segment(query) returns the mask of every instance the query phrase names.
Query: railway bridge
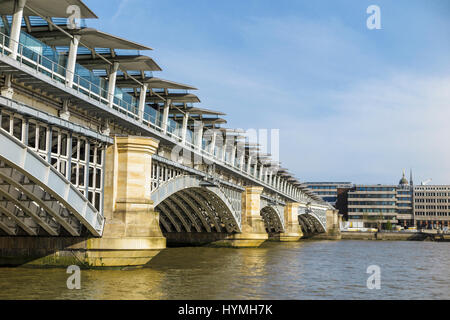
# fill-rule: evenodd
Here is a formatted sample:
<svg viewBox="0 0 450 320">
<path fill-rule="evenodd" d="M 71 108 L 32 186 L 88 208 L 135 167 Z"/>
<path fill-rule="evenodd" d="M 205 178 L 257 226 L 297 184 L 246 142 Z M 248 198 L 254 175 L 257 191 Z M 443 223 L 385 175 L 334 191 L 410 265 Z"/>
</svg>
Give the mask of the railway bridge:
<svg viewBox="0 0 450 320">
<path fill-rule="evenodd" d="M 339 238 L 337 211 L 308 189 L 268 154 L 262 144 L 255 143 L 247 132 L 225 127 L 224 113 L 194 106 L 201 101 L 193 92 L 195 87 L 155 77 L 153 73 L 162 70 L 152 58 L 141 53 L 152 48 L 85 26 L 85 20 L 98 18 L 82 1 L 7 0 L 0 2 L 0 160 L 0 265 L 14 265 L 63 266 L 76 264 L 87 267 L 124 267 L 144 265 L 168 245 L 206 245 L 222 247 L 257 247 L 265 241 L 297 241 L 303 237 L 315 236 Z M 67 19 L 76 7 L 82 23 L 74 26 Z"/>
</svg>

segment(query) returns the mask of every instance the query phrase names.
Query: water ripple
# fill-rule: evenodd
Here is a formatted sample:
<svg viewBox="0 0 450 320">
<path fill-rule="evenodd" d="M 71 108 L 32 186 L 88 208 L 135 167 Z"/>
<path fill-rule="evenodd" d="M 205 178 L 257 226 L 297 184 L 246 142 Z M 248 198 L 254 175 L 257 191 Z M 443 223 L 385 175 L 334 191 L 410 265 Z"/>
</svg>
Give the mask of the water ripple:
<svg viewBox="0 0 450 320">
<path fill-rule="evenodd" d="M 369 241 L 309 241 L 294 243 L 266 243 L 256 249 L 173 248 L 165 250 L 152 260 L 148 268 L 125 271 L 104 271 L 82 270 L 82 290 L 67 290 L 66 285 L 67 275 L 64 269 L 36 269 L 14 268 L 0 269 L 0 299 L 223 299 L 450 299 L 449 281 L 450 243 Z M 381 290 L 368 290 L 366 284 L 368 275 L 366 271 L 369 265 L 378 265 L 381 269 Z"/>
</svg>

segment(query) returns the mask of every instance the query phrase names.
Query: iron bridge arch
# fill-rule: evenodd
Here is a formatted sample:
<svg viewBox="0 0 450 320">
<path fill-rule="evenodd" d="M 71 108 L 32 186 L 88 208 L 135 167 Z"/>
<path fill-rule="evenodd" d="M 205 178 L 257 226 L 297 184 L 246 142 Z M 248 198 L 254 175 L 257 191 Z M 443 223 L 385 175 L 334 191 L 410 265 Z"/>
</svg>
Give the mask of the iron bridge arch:
<svg viewBox="0 0 450 320">
<path fill-rule="evenodd" d="M 155 208 L 160 214 L 160 222 L 163 232 L 205 232 L 232 233 L 241 231 L 241 191 L 218 185 L 214 185 L 198 176 L 192 175 L 179 175 L 163 183 L 152 191 L 151 198 L 154 203 Z"/>
<path fill-rule="evenodd" d="M 285 224 L 284 220 L 283 207 L 279 205 L 272 203 L 268 200 L 261 198 L 261 208 L 260 213 L 264 221 L 265 226 L 268 233 L 281 233 L 285 231 Z"/>
<path fill-rule="evenodd" d="M 313 208 L 308 208 L 300 207 L 299 210 L 298 220 L 304 234 L 307 235 L 311 235 L 319 233 L 326 233 L 326 210 L 321 210 Z"/>
</svg>

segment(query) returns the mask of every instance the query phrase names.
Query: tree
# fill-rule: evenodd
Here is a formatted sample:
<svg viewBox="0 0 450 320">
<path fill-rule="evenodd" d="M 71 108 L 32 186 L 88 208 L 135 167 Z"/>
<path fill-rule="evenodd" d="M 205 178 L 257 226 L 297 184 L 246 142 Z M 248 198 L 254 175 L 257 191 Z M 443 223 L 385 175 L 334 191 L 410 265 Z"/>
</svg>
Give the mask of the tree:
<svg viewBox="0 0 450 320">
<path fill-rule="evenodd" d="M 388 231 L 392 230 L 392 225 L 390 221 L 387 221 L 386 226 L 386 230 L 390 230 Z"/>
</svg>

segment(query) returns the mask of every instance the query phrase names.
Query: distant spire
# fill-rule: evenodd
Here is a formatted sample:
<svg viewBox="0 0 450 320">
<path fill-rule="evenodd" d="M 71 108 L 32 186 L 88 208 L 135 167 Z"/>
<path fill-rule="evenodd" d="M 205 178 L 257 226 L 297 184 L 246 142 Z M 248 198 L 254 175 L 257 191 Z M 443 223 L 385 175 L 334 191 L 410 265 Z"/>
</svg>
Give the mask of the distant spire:
<svg viewBox="0 0 450 320">
<path fill-rule="evenodd" d="M 410 186 L 413 186 L 413 176 L 412 169 L 410 169 Z"/>
</svg>

